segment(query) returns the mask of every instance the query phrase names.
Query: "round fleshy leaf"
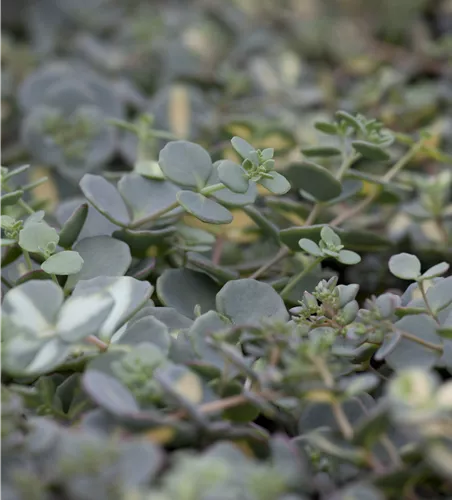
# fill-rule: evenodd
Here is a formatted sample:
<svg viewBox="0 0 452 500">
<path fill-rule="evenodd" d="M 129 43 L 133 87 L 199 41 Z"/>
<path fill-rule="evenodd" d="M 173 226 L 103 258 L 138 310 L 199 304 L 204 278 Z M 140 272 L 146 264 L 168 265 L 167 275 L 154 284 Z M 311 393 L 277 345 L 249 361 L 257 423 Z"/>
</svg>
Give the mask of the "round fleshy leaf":
<svg viewBox="0 0 452 500">
<path fill-rule="evenodd" d="M 353 148 L 365 158 L 372 160 L 379 161 L 384 161 L 390 159 L 390 155 L 381 147 L 375 144 L 364 141 L 353 141 L 352 144 Z"/>
<path fill-rule="evenodd" d="M 281 195 L 286 193 L 290 190 L 291 186 L 288 180 L 282 175 L 277 172 L 271 172 L 272 178 L 263 178 L 258 182 L 267 189 L 274 194 Z"/>
<path fill-rule="evenodd" d="M 177 194 L 177 198 L 180 204 L 185 210 L 193 215 L 201 221 L 216 224 L 228 224 L 233 220 L 233 216 L 231 212 L 221 205 L 198 193 L 195 193 L 191 191 L 181 191 Z"/>
<path fill-rule="evenodd" d="M 171 205 L 176 201 L 176 196 L 180 189 L 170 182 L 166 181 L 147 179 L 137 173 L 125 174 L 118 183 L 118 189 L 124 200 L 130 208 L 133 215 L 133 220 L 136 221 L 143 218 L 149 217 Z M 179 207 L 161 217 L 175 216 L 183 210 Z"/>
<path fill-rule="evenodd" d="M 315 242 L 311 240 L 306 238 L 301 238 L 298 243 L 300 248 L 309 254 L 318 257 L 322 256 L 323 254 L 319 246 Z"/>
<path fill-rule="evenodd" d="M 63 292 L 59 286 L 52 281 L 32 280 L 15 287 L 6 293 L 2 306 L 2 316 L 9 319 L 18 331 L 24 330 L 38 337 L 44 337 L 52 335 L 55 318 L 57 313 L 63 302 Z M 6 339 L 6 332 L 2 330 L 2 333 Z"/>
<path fill-rule="evenodd" d="M 236 193 L 246 193 L 249 186 L 249 182 L 245 175 L 245 172 L 241 166 L 229 160 L 222 160 L 218 165 L 218 175 L 222 183 L 228 188 L 232 191 Z"/>
<path fill-rule="evenodd" d="M 84 262 L 82 257 L 75 251 L 62 251 L 51 256 L 41 265 L 41 269 L 49 274 L 62 275 L 69 275 L 77 273 L 81 270 Z"/>
<path fill-rule="evenodd" d="M 283 301 L 279 295 L 270 285 L 251 279 L 242 279 L 228 282 L 217 295 L 216 299 L 217 309 L 220 313 L 230 318 L 233 323 L 238 324 L 260 324 L 263 320 L 286 321 L 290 318 Z"/>
<path fill-rule="evenodd" d="M 307 192 L 317 200 L 321 202 L 326 202 L 339 196 L 342 191 L 341 183 L 325 168 L 314 163 L 306 161 L 302 163 L 291 164 L 287 172 L 287 176 L 293 188 L 300 189 Z"/>
<path fill-rule="evenodd" d="M 212 198 L 218 201 L 223 205 L 227 207 L 242 207 L 254 203 L 258 193 L 256 183 L 250 181 L 246 193 L 236 193 L 226 188 L 212 193 L 211 198 Z M 218 164 L 221 162 L 216 162 L 207 184 L 209 186 L 221 182 L 218 173 Z"/>
<path fill-rule="evenodd" d="M 192 319 L 195 317 L 194 310 L 197 305 L 199 305 L 202 313 L 215 309 L 215 296 L 220 288 L 205 274 L 182 268 L 180 269 L 171 269 L 165 270 L 157 280 L 157 293 L 159 298 L 164 305 L 174 308 L 180 313 L 185 316 Z"/>
<path fill-rule="evenodd" d="M 40 342 L 31 342 L 19 336 L 11 341 L 4 342 L 3 350 L 4 362 L 2 359 L 2 370 L 14 375 L 23 376 L 35 376 L 50 372 L 65 361 L 70 351 L 70 347 L 59 339 L 55 338 L 49 340 L 43 344 Z"/>
<path fill-rule="evenodd" d="M 143 343 L 150 343 L 157 346 L 163 353 L 167 354 L 169 350 L 171 341 L 168 328 L 165 324 L 152 316 L 148 316 L 133 322 L 118 339 L 113 338 L 113 342 L 120 344 L 133 345 L 137 345 Z"/>
<path fill-rule="evenodd" d="M 96 370 L 88 370 L 83 376 L 82 380 L 84 389 L 95 403 L 110 413 L 117 415 L 123 415 L 138 412 L 140 409 L 133 395 L 124 385 L 114 378 Z"/>
<path fill-rule="evenodd" d="M 185 187 L 200 188 L 204 187 L 212 171 L 212 161 L 207 151 L 197 144 L 186 141 L 171 141 L 160 151 L 159 160 L 159 164 L 166 178 L 177 184 Z"/>
<path fill-rule="evenodd" d="M 401 279 L 408 280 L 416 280 L 421 274 L 421 264 L 418 258 L 414 255 L 406 253 L 401 253 L 391 257 L 389 261 L 389 269 L 392 274 L 397 277 Z"/>
<path fill-rule="evenodd" d="M 230 270 L 228 268 L 220 266 L 215 264 L 209 259 L 203 255 L 198 253 L 192 252 L 187 252 L 186 256 L 187 260 L 187 267 L 191 268 L 197 271 L 203 272 L 221 284 L 223 284 L 230 280 L 239 279 L 239 272 Z"/>
<path fill-rule="evenodd" d="M 74 246 L 74 250 L 79 253 L 84 262 L 82 268 L 78 273 L 70 275 L 64 288 L 69 290 L 73 288 L 78 281 L 83 280 L 87 280 L 101 276 L 124 276 L 132 261 L 130 250 L 127 244 L 123 242 L 107 236 L 99 236 L 95 237 L 83 239 Z"/>
<path fill-rule="evenodd" d="M 243 158 L 251 160 L 254 159 L 255 148 L 242 138 L 236 136 L 231 139 L 231 143 L 236 152 Z"/>
<path fill-rule="evenodd" d="M 328 226 L 324 226 L 321 230 L 320 235 L 322 240 L 327 244 L 338 246 L 341 245 L 341 240 L 340 238 L 335 231 L 334 231 Z"/>
<path fill-rule="evenodd" d="M 348 250 L 340 250 L 338 259 L 342 264 L 349 265 L 353 265 L 358 263 L 361 261 L 361 257 L 356 253 L 352 251 Z"/>
<path fill-rule="evenodd" d="M 441 262 L 427 270 L 422 276 L 422 279 L 431 279 L 437 277 L 438 277 L 444 274 L 449 270 L 450 266 L 449 264 L 445 262 Z"/>
<path fill-rule="evenodd" d="M 128 276 L 111 277 L 101 276 L 100 277 L 81 281 L 77 284 L 73 292 L 72 297 L 83 297 L 91 294 L 102 293 L 108 294 L 114 301 L 114 305 L 110 314 L 97 331 L 98 336 L 103 340 L 109 341 L 118 329 L 122 327 L 124 323 L 139 311 L 140 311 L 149 299 L 153 289 L 151 283 L 140 281 Z"/>
<path fill-rule="evenodd" d="M 450 277 L 440 279 L 434 285 L 429 287 L 427 291 L 427 299 L 430 306 L 433 312 L 438 313 L 448 306 L 452 303 L 452 276 L 448 276 Z"/>
<path fill-rule="evenodd" d="M 130 222 L 130 218 L 127 207 L 117 189 L 109 182 L 100 176 L 89 174 L 85 174 L 80 182 L 80 187 L 85 196 L 92 205 L 103 215 L 112 222 L 123 227 L 127 226 Z"/>
<path fill-rule="evenodd" d="M 54 245 L 58 244 L 59 238 L 57 231 L 45 222 L 33 222 L 33 221 L 25 224 L 24 228 L 19 233 L 19 244 L 21 248 L 29 252 L 33 252 L 38 253 L 46 250 L 48 245 Z"/>
<path fill-rule="evenodd" d="M 63 305 L 58 315 L 58 319 L 56 328 L 59 336 L 66 342 L 77 342 L 93 334 L 97 335 L 100 327 L 108 317 L 112 311 L 114 304 L 113 298 L 104 293 L 99 292 L 97 293 L 87 294 L 84 296 L 71 296 Z"/>
<path fill-rule="evenodd" d="M 169 307 L 146 307 L 146 309 L 150 315 L 166 325 L 170 332 L 188 329 L 192 325 L 193 321 L 187 317 L 181 314 L 173 308 Z"/>
</svg>

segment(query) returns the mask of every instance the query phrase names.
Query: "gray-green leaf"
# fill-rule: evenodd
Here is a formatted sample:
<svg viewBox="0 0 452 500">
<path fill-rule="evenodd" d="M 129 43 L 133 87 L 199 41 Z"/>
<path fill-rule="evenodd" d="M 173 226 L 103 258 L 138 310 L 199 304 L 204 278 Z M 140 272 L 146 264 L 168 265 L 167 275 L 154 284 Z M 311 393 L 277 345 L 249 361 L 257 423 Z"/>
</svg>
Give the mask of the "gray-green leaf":
<svg viewBox="0 0 452 500">
<path fill-rule="evenodd" d="M 244 193 L 248 190 L 249 182 L 245 175 L 245 172 L 241 166 L 236 163 L 229 160 L 222 160 L 218 165 L 218 174 L 221 181 L 224 185 L 232 191 L 236 193 Z"/>
<path fill-rule="evenodd" d="M 185 187 L 200 188 L 204 187 L 212 171 L 212 161 L 207 151 L 197 144 L 186 141 L 171 141 L 160 151 L 159 160 L 159 164 L 166 178 L 179 185 Z"/>
<path fill-rule="evenodd" d="M 242 158 L 252 160 L 254 157 L 253 153 L 255 153 L 255 148 L 246 141 L 240 137 L 234 136 L 231 140 L 232 145 L 235 150 Z"/>
<path fill-rule="evenodd" d="M 424 273 L 422 275 L 422 279 L 430 279 L 441 276 L 442 275 L 448 271 L 450 266 L 447 262 L 442 262 L 438 264 L 434 266 L 433 266 Z"/>
<path fill-rule="evenodd" d="M 352 144 L 353 148 L 365 158 L 378 161 L 384 161 L 390 159 L 390 155 L 381 147 L 375 144 L 364 141 L 353 141 Z"/>
<path fill-rule="evenodd" d="M 79 280 L 86 280 L 100 276 L 123 276 L 129 267 L 132 260 L 129 247 L 126 243 L 107 236 L 95 236 L 97 237 L 86 238 L 80 241 L 74 246 L 74 250 L 78 252 L 84 261 L 82 268 L 78 273 L 70 275 L 66 283 L 65 289 L 71 290 Z"/>
<path fill-rule="evenodd" d="M 41 222 L 31 222 L 26 224 L 19 234 L 19 244 L 21 248 L 29 252 L 35 252 L 37 253 L 45 250 L 49 244 L 57 244 L 60 239 L 56 230 L 48 225 L 45 221 Z"/>
<path fill-rule="evenodd" d="M 290 190 L 291 186 L 288 180 L 282 175 L 277 172 L 271 172 L 272 178 L 263 178 L 258 182 L 262 185 L 267 189 L 274 194 L 282 195 L 286 193 Z"/>
<path fill-rule="evenodd" d="M 41 265 L 41 269 L 49 274 L 62 275 L 69 275 L 77 273 L 81 270 L 84 262 L 83 259 L 77 251 L 62 251 L 51 256 Z"/>
<path fill-rule="evenodd" d="M 349 265 L 353 265 L 358 263 L 361 261 L 361 257 L 356 253 L 352 251 L 348 250 L 340 250 L 338 260 L 343 264 Z"/>
<path fill-rule="evenodd" d="M 282 321 L 287 321 L 289 316 L 283 301 L 279 295 L 270 285 L 251 279 L 242 279 L 228 282 L 217 295 L 216 299 L 217 309 L 219 312 L 230 318 L 233 323 L 238 324 L 260 324 L 263 320 Z"/>
<path fill-rule="evenodd" d="M 323 253 L 319 246 L 315 242 L 311 240 L 306 238 L 302 238 L 303 239 L 300 239 L 298 245 L 299 243 L 300 248 L 306 252 L 307 253 L 314 256 L 319 257 L 323 255 Z"/>
<path fill-rule="evenodd" d="M 401 279 L 408 280 L 416 280 L 421 274 L 421 264 L 418 258 L 414 255 L 406 253 L 401 253 L 391 257 L 389 261 L 389 269 L 392 274 L 397 277 Z"/>
<path fill-rule="evenodd" d="M 341 184 L 328 170 L 323 167 L 312 162 L 306 162 L 292 164 L 288 169 L 287 176 L 292 186 L 296 189 L 301 189 L 309 194 L 317 200 L 321 202 L 325 202 L 338 197 L 341 193 L 342 189 Z"/>
<path fill-rule="evenodd" d="M 177 198 L 180 204 L 185 210 L 204 222 L 219 224 L 228 224 L 233 220 L 233 216 L 231 212 L 221 205 L 203 195 L 189 191 L 180 191 L 177 196 Z"/>
<path fill-rule="evenodd" d="M 166 269 L 157 280 L 157 293 L 159 298 L 164 305 L 174 308 L 180 313 L 189 318 L 194 318 L 194 307 L 200 304 L 202 313 L 215 309 L 215 297 L 220 288 L 205 274 L 182 268 L 180 269 Z"/>
<path fill-rule="evenodd" d="M 112 222 L 120 226 L 125 227 L 130 223 L 130 218 L 127 207 L 117 189 L 107 180 L 100 176 L 89 174 L 85 174 L 80 182 L 80 187 L 85 196 L 92 205 L 103 215 Z"/>
</svg>

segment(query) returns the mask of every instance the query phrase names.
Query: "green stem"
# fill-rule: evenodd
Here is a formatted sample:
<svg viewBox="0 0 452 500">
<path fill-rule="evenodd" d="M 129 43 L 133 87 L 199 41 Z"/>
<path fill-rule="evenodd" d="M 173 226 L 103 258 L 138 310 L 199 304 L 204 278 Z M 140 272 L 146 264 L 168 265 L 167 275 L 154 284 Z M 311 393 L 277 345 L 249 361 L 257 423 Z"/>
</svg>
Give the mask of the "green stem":
<svg viewBox="0 0 452 500">
<path fill-rule="evenodd" d="M 422 140 L 412 146 L 399 160 L 382 178 L 383 181 L 388 182 L 401 170 L 405 167 L 408 162 L 416 155 L 423 146 L 424 140 Z"/>
<path fill-rule="evenodd" d="M 359 157 L 361 155 L 357 154 L 353 154 L 349 156 L 344 156 L 344 157 L 343 161 L 336 175 L 336 180 L 341 181 L 349 168 Z"/>
<path fill-rule="evenodd" d="M 400 330 L 398 330 L 402 337 L 425 347 L 440 353 L 443 353 L 443 347 L 440 345 L 435 344 L 417 337 L 414 335 L 408 332 Z"/>
<path fill-rule="evenodd" d="M 291 253 L 288 247 L 282 247 L 275 256 L 249 276 L 250 279 L 256 279 L 269 269 L 274 265 L 279 262 Z"/>
<path fill-rule="evenodd" d="M 139 220 L 129 226 L 130 229 L 135 229 L 159 218 L 169 212 L 173 210 L 179 206 L 179 202 L 175 200 L 175 202 L 148 217 Z M 219 183 L 206 187 L 200 190 L 200 194 L 207 196 L 215 192 L 225 188 L 224 184 Z"/>
<path fill-rule="evenodd" d="M 290 250 L 286 247 L 282 247 L 278 253 L 269 261 L 254 272 L 250 277 L 251 279 L 255 279 L 272 267 L 275 264 L 290 254 Z M 359 156 L 358 154 L 347 156 L 344 153 L 344 158 L 340 168 L 336 176 L 336 178 L 340 181 L 348 169 Z M 311 210 L 303 225 L 305 227 L 313 225 L 321 209 L 322 203 L 317 202 Z M 290 281 L 286 287 L 286 288 L 290 286 Z M 285 288 L 282 292 L 284 293 Z"/>
<path fill-rule="evenodd" d="M 333 414 L 340 430 L 344 437 L 349 440 L 353 437 L 353 429 L 339 401 L 335 400 L 331 402 Z M 335 383 L 334 379 L 325 362 L 322 358 L 315 356 L 311 356 L 310 358 L 318 373 L 322 379 L 327 389 L 332 390 L 334 389 Z"/>
<path fill-rule="evenodd" d="M 29 271 L 32 271 L 33 269 L 33 267 L 31 259 L 28 251 L 24 250 L 22 250 L 27 267 Z"/>
<path fill-rule="evenodd" d="M 340 214 L 330 222 L 330 226 L 338 226 L 350 218 L 364 210 L 367 206 L 371 204 L 377 196 L 379 194 L 373 193 L 370 194 L 359 203 L 349 209 L 345 211 Z"/>
<path fill-rule="evenodd" d="M 378 189 L 376 192 L 370 194 L 359 203 L 350 209 L 343 212 L 329 223 L 333 226 L 337 226 L 361 212 L 377 198 L 380 192 Z M 417 153 L 421 148 L 423 144 L 422 140 L 411 147 L 410 149 L 381 179 L 385 182 L 389 182 Z"/>
<path fill-rule="evenodd" d="M 273 258 L 256 270 L 253 274 L 248 277 L 251 279 L 256 279 L 269 269 L 274 265 L 282 260 L 290 254 L 289 247 L 283 246 Z M 302 226 L 304 227 L 311 225 L 315 220 L 320 210 L 321 205 L 318 203 L 313 206 L 313 207 L 309 215 Z"/>
<path fill-rule="evenodd" d="M 431 307 L 427 298 L 426 291 L 424 286 L 424 282 L 422 280 L 417 282 L 422 295 L 422 297 L 425 303 L 427 310 L 432 318 L 433 318 L 438 325 L 440 324 L 439 320 L 437 316 L 431 308 Z"/>
<path fill-rule="evenodd" d="M 60 286 L 57 278 L 55 274 L 52 274 L 50 275 L 53 281 L 59 286 Z"/>
<path fill-rule="evenodd" d="M 320 210 L 321 205 L 319 204 L 321 203 L 316 203 L 313 207 L 310 213 L 305 221 L 303 225 L 303 227 L 312 225 L 314 223 L 317 216 Z"/>
<path fill-rule="evenodd" d="M 208 196 L 213 193 L 223 189 L 226 187 L 223 183 L 218 183 L 210 186 L 206 186 L 206 187 L 200 190 L 200 194 L 205 195 L 203 196 Z"/>
<path fill-rule="evenodd" d="M 344 438 L 350 440 L 353 438 L 354 432 L 352 427 L 339 401 L 334 401 L 331 403 L 333 414 L 338 425 Z"/>
<path fill-rule="evenodd" d="M 180 202 L 176 201 L 167 207 L 158 211 L 151 215 L 151 216 L 140 219 L 134 223 L 130 225 L 129 226 L 130 229 L 135 229 L 159 218 L 169 212 L 173 210 L 179 206 L 179 203 Z"/>
<path fill-rule="evenodd" d="M 306 267 L 299 273 L 293 277 L 279 295 L 284 299 L 286 298 L 292 289 L 296 286 L 298 282 L 317 266 L 319 264 L 324 260 L 325 256 L 320 256 L 311 262 L 311 264 Z"/>
</svg>

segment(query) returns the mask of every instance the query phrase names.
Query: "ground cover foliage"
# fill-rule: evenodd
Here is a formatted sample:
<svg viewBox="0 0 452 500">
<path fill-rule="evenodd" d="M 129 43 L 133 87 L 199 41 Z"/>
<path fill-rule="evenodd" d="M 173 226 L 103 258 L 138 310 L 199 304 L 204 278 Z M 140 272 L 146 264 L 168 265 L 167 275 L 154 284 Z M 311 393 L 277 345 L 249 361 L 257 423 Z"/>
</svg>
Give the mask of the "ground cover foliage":
<svg viewBox="0 0 452 500">
<path fill-rule="evenodd" d="M 2 494 L 6 500 L 180 500 L 437 499 L 452 498 L 452 277 L 450 273 L 452 228 L 452 5 L 450 1 L 205 1 L 182 2 L 42 0 L 38 2 L 4 2 L 2 42 Z"/>
</svg>

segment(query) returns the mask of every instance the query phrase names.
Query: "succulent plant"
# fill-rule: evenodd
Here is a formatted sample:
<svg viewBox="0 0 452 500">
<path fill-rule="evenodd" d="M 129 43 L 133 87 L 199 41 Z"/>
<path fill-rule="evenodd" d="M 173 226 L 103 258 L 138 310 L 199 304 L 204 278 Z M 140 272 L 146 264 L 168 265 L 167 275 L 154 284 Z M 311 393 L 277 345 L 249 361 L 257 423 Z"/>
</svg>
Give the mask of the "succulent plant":
<svg viewBox="0 0 452 500">
<path fill-rule="evenodd" d="M 264 2 L 193 2 L 149 4 L 140 0 L 79 2 L 48 0 L 26 7 L 19 18 L 8 16 L 3 61 L 6 85 L 2 95 L 5 153 L 1 169 L 2 291 L 2 493 L 9 499 L 228 500 L 401 499 L 448 498 L 452 496 L 452 369 L 451 182 L 450 93 L 447 84 L 447 36 L 440 35 L 452 13 L 447 2 L 386 2 L 362 7 L 353 2 L 271 5 Z M 410 50 L 409 33 L 416 35 L 416 50 Z"/>
</svg>

